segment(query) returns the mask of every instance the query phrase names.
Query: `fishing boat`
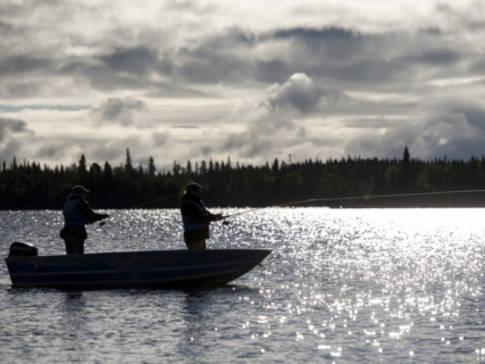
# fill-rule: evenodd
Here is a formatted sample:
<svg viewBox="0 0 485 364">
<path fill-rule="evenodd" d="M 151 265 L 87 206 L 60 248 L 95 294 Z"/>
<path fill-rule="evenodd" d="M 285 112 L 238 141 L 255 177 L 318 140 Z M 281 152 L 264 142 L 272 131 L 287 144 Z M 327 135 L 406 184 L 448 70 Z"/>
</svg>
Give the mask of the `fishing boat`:
<svg viewBox="0 0 485 364">
<path fill-rule="evenodd" d="M 91 289 L 125 287 L 182 288 L 201 288 L 222 285 L 234 280 L 251 270 L 263 260 L 272 251 L 264 249 L 216 249 L 199 251 L 179 250 L 97 253 L 93 254 L 37 256 L 37 249 L 30 244 L 18 243 L 13 243 L 11 247 L 9 257 L 5 258 L 13 287 L 46 287 L 69 288 L 87 288 Z"/>
</svg>

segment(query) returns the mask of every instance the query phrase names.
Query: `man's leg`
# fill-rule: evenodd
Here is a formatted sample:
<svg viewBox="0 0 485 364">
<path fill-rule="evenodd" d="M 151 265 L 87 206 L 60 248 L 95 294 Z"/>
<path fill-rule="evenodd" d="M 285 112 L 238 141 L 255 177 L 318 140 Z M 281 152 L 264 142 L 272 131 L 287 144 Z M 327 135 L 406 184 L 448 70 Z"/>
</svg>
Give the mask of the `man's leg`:
<svg viewBox="0 0 485 364">
<path fill-rule="evenodd" d="M 192 231 L 187 231 L 189 232 L 184 232 L 184 240 L 189 251 L 190 250 L 205 250 L 206 248 L 206 237 L 204 232 Z"/>
<path fill-rule="evenodd" d="M 66 253 L 69 254 L 84 254 L 84 239 L 77 237 L 66 237 L 68 238 L 64 239 L 66 248 Z"/>
<path fill-rule="evenodd" d="M 203 240 L 195 241 L 185 244 L 187 245 L 188 250 L 205 250 L 206 248 L 206 242 L 204 238 Z"/>
</svg>

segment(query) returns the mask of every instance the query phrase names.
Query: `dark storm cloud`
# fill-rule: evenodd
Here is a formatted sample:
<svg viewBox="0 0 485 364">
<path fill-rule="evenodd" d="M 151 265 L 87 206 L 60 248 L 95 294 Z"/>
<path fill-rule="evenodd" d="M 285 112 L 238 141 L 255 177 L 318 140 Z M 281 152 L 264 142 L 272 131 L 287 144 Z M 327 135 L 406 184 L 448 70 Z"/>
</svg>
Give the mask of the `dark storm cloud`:
<svg viewBox="0 0 485 364">
<path fill-rule="evenodd" d="M 127 72 L 133 74 L 145 74 L 157 68 L 159 61 L 157 54 L 154 50 L 143 46 L 138 46 L 138 47 L 122 49 L 116 49 L 108 54 L 100 56 L 99 58 L 104 64 L 109 69 L 116 72 Z"/>
<path fill-rule="evenodd" d="M 422 68 L 429 67 L 440 70 L 445 74 L 466 57 L 471 56 L 464 50 L 453 47 L 445 41 L 445 36 L 435 29 L 426 31 L 420 30 L 414 33 L 396 32 L 373 34 L 340 27 L 313 28 L 309 27 L 296 27 L 260 33 L 255 33 L 235 28 L 226 30 L 220 34 L 204 38 L 190 47 L 185 47 L 178 53 L 172 55 L 170 74 L 186 82 L 243 84 L 247 82 L 283 82 L 289 75 L 302 72 L 317 80 L 331 79 L 335 83 L 341 83 L 341 87 L 355 84 L 360 86 L 367 84 L 372 87 L 379 85 L 390 88 L 397 85 L 410 84 L 417 78 L 422 77 Z M 270 52 L 262 57 L 258 50 L 266 48 L 270 50 L 281 49 L 274 54 Z"/>
<path fill-rule="evenodd" d="M 194 46 L 182 48 L 177 54 L 173 55 L 173 59 L 172 76 L 189 82 L 202 83 L 234 82 L 238 82 L 246 80 L 250 80 L 254 77 L 251 75 L 254 61 L 250 56 L 251 49 L 257 45 L 254 34 L 237 28 L 231 28 L 222 33 L 206 37 L 198 42 Z"/>
<path fill-rule="evenodd" d="M 234 27 L 218 33 L 206 36 L 180 49 L 177 53 L 171 54 L 169 58 L 164 61 L 172 67 L 166 67 L 173 79 L 196 84 L 211 84 L 223 82 L 232 85 L 239 86 L 256 81 L 273 82 L 285 80 L 289 75 L 285 63 L 278 60 L 263 60 L 253 55 L 254 50 L 261 44 L 257 33 Z"/>
<path fill-rule="evenodd" d="M 425 35 L 420 38 L 419 33 L 414 34 L 413 49 L 407 46 L 410 42 L 409 36 L 403 33 L 369 34 L 350 29 L 338 27 L 310 28 L 298 27 L 274 31 L 265 35 L 261 38 L 268 42 L 279 41 L 289 41 L 289 60 L 284 67 L 280 65 L 281 69 L 293 69 L 297 68 L 314 78 L 329 78 L 339 81 L 360 83 L 383 83 L 404 81 L 413 79 L 414 73 L 411 67 L 419 63 L 425 63 L 437 65 L 446 65 L 458 61 L 460 57 L 458 52 L 445 48 L 435 50 L 429 49 L 432 43 L 427 44 Z M 433 37 L 438 36 L 434 32 Z"/>
<path fill-rule="evenodd" d="M 441 69 L 444 74 L 467 55 L 464 50 L 453 48 L 442 41 L 443 35 L 435 30 L 419 31 L 411 35 L 397 32 L 377 34 L 369 34 L 357 30 L 340 27 L 294 27 L 260 33 L 234 27 L 215 33 L 195 38 L 180 48 L 169 50 L 160 45 L 139 43 L 122 48 L 111 47 L 108 38 L 102 50 L 93 55 L 76 56 L 50 55 L 13 55 L 0 57 L 0 78 L 18 74 L 25 76 L 33 72 L 42 73 L 46 80 L 45 85 L 38 87 L 37 92 L 46 92 L 50 77 L 60 77 L 71 78 L 75 84 L 84 84 L 88 81 L 91 88 L 104 91 L 125 90 L 144 90 L 149 96 L 201 96 L 206 94 L 199 86 L 223 83 L 228 86 L 239 87 L 256 82 L 264 83 L 284 82 L 291 74 L 304 73 L 319 83 L 331 80 L 334 86 L 343 88 L 353 84 L 361 86 L 366 84 L 370 87 L 394 87 L 412 83 L 421 73 L 421 68 L 430 66 Z M 36 91 L 20 86 L 2 87 L 2 94 L 6 96 L 34 95 Z"/>
<path fill-rule="evenodd" d="M 143 46 L 129 48 L 117 49 L 98 56 L 88 57 L 79 57 L 67 60 L 59 68 L 59 72 L 66 77 L 72 77 L 80 82 L 88 81 L 92 88 L 104 91 L 125 90 L 136 90 L 145 91 L 147 96 L 156 97 L 172 96 L 170 97 L 207 96 L 205 92 L 181 83 L 183 77 L 178 77 L 179 72 L 174 65 L 176 59 L 168 56 L 159 56 L 156 50 Z M 200 70 L 201 78 L 206 77 L 203 70 Z"/>
<path fill-rule="evenodd" d="M 198 83 L 239 82 L 283 82 L 290 74 L 302 72 L 316 76 L 323 76 L 366 79 L 375 79 L 384 77 L 390 73 L 379 63 L 375 64 L 368 60 L 360 58 L 351 63 L 348 59 L 349 55 L 354 55 L 364 51 L 369 38 L 364 37 L 361 33 L 341 28 L 333 27 L 319 29 L 298 27 L 259 34 L 237 28 L 227 29 L 222 33 L 207 37 L 191 47 L 185 47 L 178 54 L 174 55 L 172 73 L 186 81 Z M 269 47 L 279 42 L 288 42 L 288 50 L 283 54 L 276 54 L 273 59 L 269 57 L 261 58 L 253 53 L 259 47 Z"/>
<path fill-rule="evenodd" d="M 83 58 L 75 60 L 70 60 L 60 67 L 59 72 L 65 76 L 88 81 L 93 88 L 106 91 L 113 90 L 145 90 L 150 96 L 204 96 L 206 93 L 189 86 L 193 84 L 212 84 L 222 82 L 233 83 L 243 80 L 251 81 L 251 64 L 246 60 L 234 55 L 220 55 L 216 52 L 212 53 L 205 49 L 182 50 L 177 54 L 158 58 L 153 50 L 141 47 L 137 47 L 132 49 L 116 50 L 112 53 L 93 58 Z M 158 75 L 168 81 L 153 80 L 152 75 Z"/>
<path fill-rule="evenodd" d="M 90 58 L 86 57 L 68 61 L 60 68 L 60 72 L 68 76 L 78 77 L 87 79 L 93 87 L 104 90 L 125 89 L 145 89 L 152 96 L 159 96 L 168 95 L 181 96 L 194 95 L 203 96 L 204 92 L 195 90 L 187 85 L 187 83 L 214 83 L 222 81 L 240 80 L 247 67 L 246 61 L 231 55 L 222 55 L 218 52 L 224 53 L 230 45 L 232 40 L 242 38 L 230 32 L 230 34 L 210 39 L 193 49 L 182 48 L 178 53 L 159 54 L 157 50 L 141 45 L 133 47 L 121 48 Z M 152 75 L 159 75 L 168 81 L 153 80 Z"/>
<path fill-rule="evenodd" d="M 279 54 L 277 58 L 265 60 L 268 64 L 277 66 L 277 71 L 272 67 L 258 67 L 264 71 L 257 74 L 263 80 L 266 72 L 271 78 L 271 72 L 277 75 L 300 72 L 306 73 L 316 81 L 331 80 L 333 84 L 344 88 L 353 85 L 360 87 L 367 86 L 371 88 L 397 88 L 415 84 L 416 80 L 423 81 L 423 77 L 448 77 L 454 73 L 463 75 L 460 65 L 462 61 L 471 61 L 481 57 L 478 53 L 466 47 L 456 47 L 456 43 L 449 40 L 449 34 L 438 28 L 419 29 L 415 32 L 393 32 L 369 33 L 341 27 L 332 27 L 314 28 L 296 27 L 265 33 L 258 37 L 258 44 L 271 44 L 283 41 L 287 47 L 287 54 Z M 433 73 L 427 72 L 432 67 Z"/>
<path fill-rule="evenodd" d="M 407 55 L 400 58 L 400 62 L 407 63 L 416 64 L 421 63 L 428 64 L 434 66 L 443 66 L 450 65 L 454 64 L 458 62 L 463 58 L 461 54 L 455 50 L 447 49 L 438 49 L 434 50 L 432 49 L 430 50 L 424 50 L 420 53 Z"/>
<path fill-rule="evenodd" d="M 195 54 L 191 54 L 190 57 L 183 56 L 182 64 L 178 66 L 173 75 L 176 78 L 186 82 L 202 84 L 213 84 L 222 82 L 229 83 L 236 83 L 240 81 L 250 81 L 250 66 L 247 61 L 238 57 L 229 55 L 223 55 L 219 57 L 215 54 L 210 56 L 201 56 L 199 57 Z"/>
<path fill-rule="evenodd" d="M 279 39 L 298 38 L 305 41 L 314 41 L 319 42 L 323 40 L 338 41 L 345 41 L 357 39 L 361 37 L 359 33 L 355 31 L 340 27 L 330 26 L 328 27 L 319 28 L 297 27 L 277 30 L 271 33 L 271 38 Z"/>
<path fill-rule="evenodd" d="M 222 50 L 229 52 L 233 52 L 238 50 L 242 47 L 250 47 L 257 45 L 258 37 L 256 33 L 236 27 L 230 27 L 232 28 L 226 29 L 222 32 L 204 38 L 198 47 L 200 53 L 204 50 L 207 52 Z"/>
<path fill-rule="evenodd" d="M 145 28 L 139 26 L 135 29 L 125 24 L 114 24 L 96 43 L 97 48 L 102 50 L 92 58 L 101 62 L 102 67 L 114 72 L 127 72 L 131 74 L 144 75 L 154 70 L 176 79 L 202 83 L 215 82 L 239 82 L 244 79 L 281 82 L 293 73 L 304 72 L 315 78 L 319 73 L 313 73 L 309 63 L 326 64 L 325 76 L 331 75 L 334 70 L 328 66 L 329 62 L 337 60 L 347 66 L 337 77 L 349 70 L 349 62 L 371 75 L 362 79 L 372 79 L 378 72 L 369 71 L 370 66 L 366 65 L 365 61 L 376 61 L 388 55 L 386 49 L 395 50 L 409 46 L 398 39 L 403 35 L 386 32 L 367 33 L 356 27 L 352 29 L 336 25 L 332 26 L 314 27 L 297 26 L 260 32 L 240 26 L 233 26 L 222 31 L 214 31 L 211 35 L 194 33 L 186 42 L 181 43 L 182 47 L 172 53 L 165 53 L 163 38 L 158 44 L 142 35 L 150 31 L 150 24 Z M 9 19 L 33 14 L 44 15 L 54 10 L 58 16 L 67 14 L 74 19 L 76 14 L 97 14 L 104 8 L 100 6 L 75 4 L 61 1 L 24 1 L 17 3 L 13 2 L 1 5 L 0 31 L 13 32 L 15 27 Z M 161 6 L 165 14 L 173 16 L 192 14 L 199 17 L 217 13 L 218 6 L 205 2 L 183 0 L 170 2 Z M 259 46 L 269 45 L 288 41 L 293 58 L 286 61 L 284 57 L 267 58 L 256 56 L 250 52 Z M 435 8 L 437 13 L 453 19 L 463 19 L 467 13 L 446 3 L 442 3 Z M 444 30 L 433 24 L 426 28 L 419 28 L 415 35 L 417 41 L 422 37 L 432 36 L 439 42 Z M 126 34 L 126 43 L 131 45 L 124 48 L 119 48 L 119 34 Z M 472 13 L 467 15 L 474 23 L 481 23 Z M 483 8 L 477 1 L 472 8 L 478 11 Z M 85 39 L 81 36 L 74 34 L 71 39 Z M 436 55 L 437 59 L 445 60 L 444 54 Z M 323 56 L 317 61 L 309 57 Z M 93 83 L 95 87 L 101 87 L 101 83 Z M 403 49 L 405 54 L 412 50 Z M 116 28 L 116 34 L 110 33 Z M 273 66 L 279 67 L 276 72 Z M 396 69 L 400 64 L 396 61 Z M 360 73 L 354 72 L 354 77 Z M 303 68 L 306 63 L 309 67 Z"/>
<path fill-rule="evenodd" d="M 0 117 L 0 141 L 3 141 L 7 136 L 12 134 L 27 133 L 32 133 L 27 127 L 27 125 L 25 121 L 18 119 L 10 118 L 6 118 Z"/>
<path fill-rule="evenodd" d="M 326 56 L 326 62 L 337 59 L 346 62 L 351 57 L 364 53 L 369 46 L 371 46 L 371 42 L 381 38 L 376 35 L 372 36 L 364 34 L 355 30 L 338 27 L 325 27 L 321 28 L 301 27 L 294 27 L 296 28 L 280 29 L 268 34 L 263 35 L 261 39 L 267 41 L 289 41 L 296 50 L 302 51 L 308 54 Z"/>
<path fill-rule="evenodd" d="M 4 59 L 0 58 L 0 76 L 20 74 L 20 73 L 24 74 L 35 71 L 44 70 L 52 65 L 51 61 L 45 58 L 41 58 L 33 56 L 21 55 L 2 58 Z"/>
</svg>

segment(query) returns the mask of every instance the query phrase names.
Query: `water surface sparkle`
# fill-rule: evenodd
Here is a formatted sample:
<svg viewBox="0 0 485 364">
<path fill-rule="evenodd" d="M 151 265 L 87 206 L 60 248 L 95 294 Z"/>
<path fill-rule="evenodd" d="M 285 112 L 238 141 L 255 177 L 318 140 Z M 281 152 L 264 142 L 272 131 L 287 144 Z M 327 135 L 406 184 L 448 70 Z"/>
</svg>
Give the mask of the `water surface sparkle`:
<svg viewBox="0 0 485 364">
<path fill-rule="evenodd" d="M 246 362 L 335 362 L 340 363 L 367 362 L 485 362 L 484 296 L 485 209 L 404 209 L 340 210 L 315 208 L 267 209 L 237 217 L 230 226 L 214 225 L 210 246 L 220 248 L 270 248 L 274 251 L 261 265 L 229 286 L 211 290 L 195 292 L 132 289 L 73 292 L 45 289 L 11 289 L 5 265 L 1 265 L 0 286 L 0 355 L 7 362 L 90 362 L 156 362 L 175 361 L 183 363 Z M 89 252 L 183 248 L 179 213 L 172 210 L 132 211 L 112 211 L 113 219 L 103 227 L 92 226 L 86 248 Z M 1 212 L 1 249 L 6 255 L 10 241 L 18 240 L 36 243 L 42 255 L 62 253 L 63 244 L 58 237 L 61 220 L 59 211 L 37 212 Z"/>
</svg>

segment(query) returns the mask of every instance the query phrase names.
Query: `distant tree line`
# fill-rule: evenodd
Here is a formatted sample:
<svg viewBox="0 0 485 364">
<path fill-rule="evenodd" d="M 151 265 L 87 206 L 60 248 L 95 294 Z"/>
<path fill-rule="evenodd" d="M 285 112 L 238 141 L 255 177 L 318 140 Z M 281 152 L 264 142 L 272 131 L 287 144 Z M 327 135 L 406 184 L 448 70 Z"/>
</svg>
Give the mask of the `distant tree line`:
<svg viewBox="0 0 485 364">
<path fill-rule="evenodd" d="M 150 156 L 145 166 L 135 166 L 127 148 L 125 164 L 113 167 L 108 161 L 103 164 L 93 163 L 89 164 L 83 154 L 78 162 L 69 166 L 49 166 L 27 161 L 19 163 L 15 158 L 9 162 L 3 161 L 0 172 L 0 209 L 59 209 L 73 185 L 82 184 L 91 190 L 90 199 L 92 205 L 97 208 L 177 208 L 185 186 L 190 181 L 196 181 L 205 187 L 204 200 L 208 205 L 224 207 L 261 206 L 272 206 L 294 201 L 316 198 L 331 198 L 349 196 L 366 196 L 451 190 L 465 190 L 485 188 L 485 157 L 462 160 L 435 159 L 427 161 L 411 158 L 407 146 L 401 159 L 353 158 L 329 159 L 325 161 L 308 159 L 300 162 L 274 160 L 263 165 L 249 165 L 231 161 L 188 161 L 182 164 L 175 162 L 170 170 L 157 170 L 154 159 Z M 485 194 L 477 193 L 405 198 L 392 198 L 364 199 L 329 202 L 323 205 L 360 207 L 391 206 L 485 206 Z"/>
</svg>

